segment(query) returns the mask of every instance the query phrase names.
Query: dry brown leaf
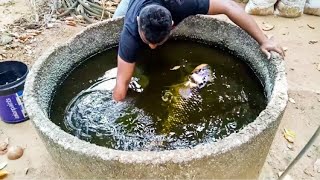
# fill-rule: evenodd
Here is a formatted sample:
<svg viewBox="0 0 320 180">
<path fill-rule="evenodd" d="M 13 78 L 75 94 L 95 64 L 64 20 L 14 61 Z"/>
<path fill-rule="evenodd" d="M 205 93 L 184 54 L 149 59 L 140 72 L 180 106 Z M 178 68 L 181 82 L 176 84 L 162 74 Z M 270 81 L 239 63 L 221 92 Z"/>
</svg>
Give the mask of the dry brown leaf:
<svg viewBox="0 0 320 180">
<path fill-rule="evenodd" d="M 307 24 L 308 27 L 312 29 L 315 29 L 315 27 L 311 25 Z"/>
<path fill-rule="evenodd" d="M 275 26 L 267 23 L 263 23 L 262 28 L 264 31 L 269 31 L 273 29 L 274 29 Z"/>
<path fill-rule="evenodd" d="M 310 39 L 309 44 L 315 44 L 319 42 L 316 40 L 311 40 Z"/>
<path fill-rule="evenodd" d="M 19 37 L 18 39 L 23 42 L 27 41 L 28 39 L 32 37 L 33 36 L 31 36 L 27 34 L 24 34 L 20 36 Z"/>
<path fill-rule="evenodd" d="M 4 170 L 0 170 L 0 179 L 4 178 L 5 177 L 9 174 L 9 172 Z"/>
<path fill-rule="evenodd" d="M 291 130 L 284 128 L 284 129 L 283 133 L 286 140 L 291 143 L 294 143 L 294 140 L 296 136 L 295 132 Z"/>
<path fill-rule="evenodd" d="M 66 21 L 66 24 L 70 26 L 76 26 L 76 22 L 74 21 Z"/>
</svg>

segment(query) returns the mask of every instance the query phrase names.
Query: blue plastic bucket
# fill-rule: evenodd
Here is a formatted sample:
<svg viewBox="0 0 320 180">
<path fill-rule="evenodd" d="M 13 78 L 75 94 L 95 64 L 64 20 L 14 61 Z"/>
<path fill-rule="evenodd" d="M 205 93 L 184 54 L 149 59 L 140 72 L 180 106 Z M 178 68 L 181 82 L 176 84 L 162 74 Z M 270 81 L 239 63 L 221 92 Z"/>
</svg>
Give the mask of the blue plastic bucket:
<svg viewBox="0 0 320 180">
<path fill-rule="evenodd" d="M 26 112 L 24 107 L 22 98 L 25 80 L 28 73 L 28 69 L 27 65 L 21 62 L 15 61 L 7 61 L 3 62 L 0 62 L 0 119 L 7 123 L 16 123 L 24 121 L 28 119 Z"/>
</svg>

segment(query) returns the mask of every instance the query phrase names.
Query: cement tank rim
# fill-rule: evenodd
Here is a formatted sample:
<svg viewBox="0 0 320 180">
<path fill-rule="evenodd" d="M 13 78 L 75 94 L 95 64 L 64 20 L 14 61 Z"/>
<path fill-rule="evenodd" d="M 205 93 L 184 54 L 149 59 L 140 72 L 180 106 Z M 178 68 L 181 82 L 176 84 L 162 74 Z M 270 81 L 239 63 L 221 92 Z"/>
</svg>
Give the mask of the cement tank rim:
<svg viewBox="0 0 320 180">
<path fill-rule="evenodd" d="M 284 67 L 284 61 L 278 54 L 273 53 L 270 62 L 275 65 L 276 69 L 275 81 L 272 93 L 270 94 L 267 107 L 259 115 L 256 120 L 246 126 L 237 133 L 232 134 L 225 138 L 219 141 L 205 144 L 200 144 L 190 149 L 167 150 L 158 152 L 152 151 L 123 151 L 111 149 L 86 142 L 77 138 L 61 129 L 48 118 L 47 110 L 42 108 L 40 104 L 41 100 L 37 94 L 37 89 L 39 89 L 36 78 L 38 78 L 39 73 L 46 64 L 46 59 L 52 54 L 56 53 L 56 49 L 59 47 L 67 47 L 76 38 L 84 33 L 100 26 L 109 25 L 117 21 L 121 21 L 121 19 L 109 20 L 104 21 L 89 26 L 62 45 L 54 47 L 47 51 L 36 61 L 27 77 L 25 88 L 24 102 L 25 102 L 26 109 L 33 123 L 39 131 L 39 133 L 43 135 L 59 145 L 61 148 L 68 149 L 86 156 L 98 158 L 109 161 L 110 160 L 116 160 L 123 163 L 133 163 L 154 164 L 158 164 L 167 162 L 180 163 L 202 158 L 208 156 L 217 155 L 233 149 L 245 143 L 248 143 L 253 137 L 258 135 L 268 128 L 272 122 L 276 121 L 282 114 L 286 106 L 288 98 L 287 91 L 287 85 Z M 200 16 L 198 15 L 190 18 L 196 18 L 204 22 L 208 21 L 209 22 L 212 17 Z M 229 23 L 226 26 L 234 28 L 239 28 Z M 179 157 L 176 156 L 178 152 Z"/>
</svg>

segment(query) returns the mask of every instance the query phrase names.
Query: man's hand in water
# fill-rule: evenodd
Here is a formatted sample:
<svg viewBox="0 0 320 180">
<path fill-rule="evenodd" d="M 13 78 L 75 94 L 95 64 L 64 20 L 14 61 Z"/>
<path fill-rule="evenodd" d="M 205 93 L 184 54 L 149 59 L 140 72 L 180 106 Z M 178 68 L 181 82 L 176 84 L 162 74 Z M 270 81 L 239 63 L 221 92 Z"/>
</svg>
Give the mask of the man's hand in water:
<svg viewBox="0 0 320 180">
<path fill-rule="evenodd" d="M 269 59 L 271 58 L 271 54 L 270 51 L 274 51 L 278 53 L 283 57 L 285 56 L 284 50 L 283 49 L 280 45 L 275 42 L 273 37 L 270 37 L 272 38 L 266 40 L 266 41 L 262 43 L 260 49 L 261 47 L 262 52 L 267 55 L 268 60 Z"/>
<path fill-rule="evenodd" d="M 130 83 L 135 67 L 135 63 L 129 63 L 125 61 L 119 56 L 118 57 L 118 65 L 117 78 L 116 85 L 114 89 L 113 95 L 113 99 L 116 101 L 122 101 L 125 99 L 127 92 L 129 83 Z"/>
</svg>

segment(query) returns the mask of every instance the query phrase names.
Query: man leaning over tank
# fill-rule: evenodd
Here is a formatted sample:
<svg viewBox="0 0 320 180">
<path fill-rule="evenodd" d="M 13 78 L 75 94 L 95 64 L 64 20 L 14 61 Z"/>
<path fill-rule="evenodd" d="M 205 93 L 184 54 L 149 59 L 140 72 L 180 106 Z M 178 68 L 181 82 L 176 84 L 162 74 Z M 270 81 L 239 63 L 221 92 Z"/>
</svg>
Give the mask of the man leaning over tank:
<svg viewBox="0 0 320 180">
<path fill-rule="evenodd" d="M 236 3 L 230 0 L 121 0 L 121 1 L 113 17 L 114 18 L 125 16 L 123 29 L 121 33 L 117 60 L 118 66 L 116 85 L 113 94 L 113 99 L 116 101 L 121 101 L 125 99 L 130 81 L 134 71 L 138 52 L 141 48 L 145 48 L 149 46 L 149 48 L 154 49 L 166 42 L 172 29 L 185 18 L 191 15 L 202 14 L 214 15 L 221 14 L 225 14 L 236 24 L 249 34 L 260 44 L 262 52 L 266 54 L 269 60 L 271 55 L 269 51 L 274 51 L 284 56 L 284 50 L 272 39 L 268 39 L 263 33 L 252 18 Z"/>
</svg>

